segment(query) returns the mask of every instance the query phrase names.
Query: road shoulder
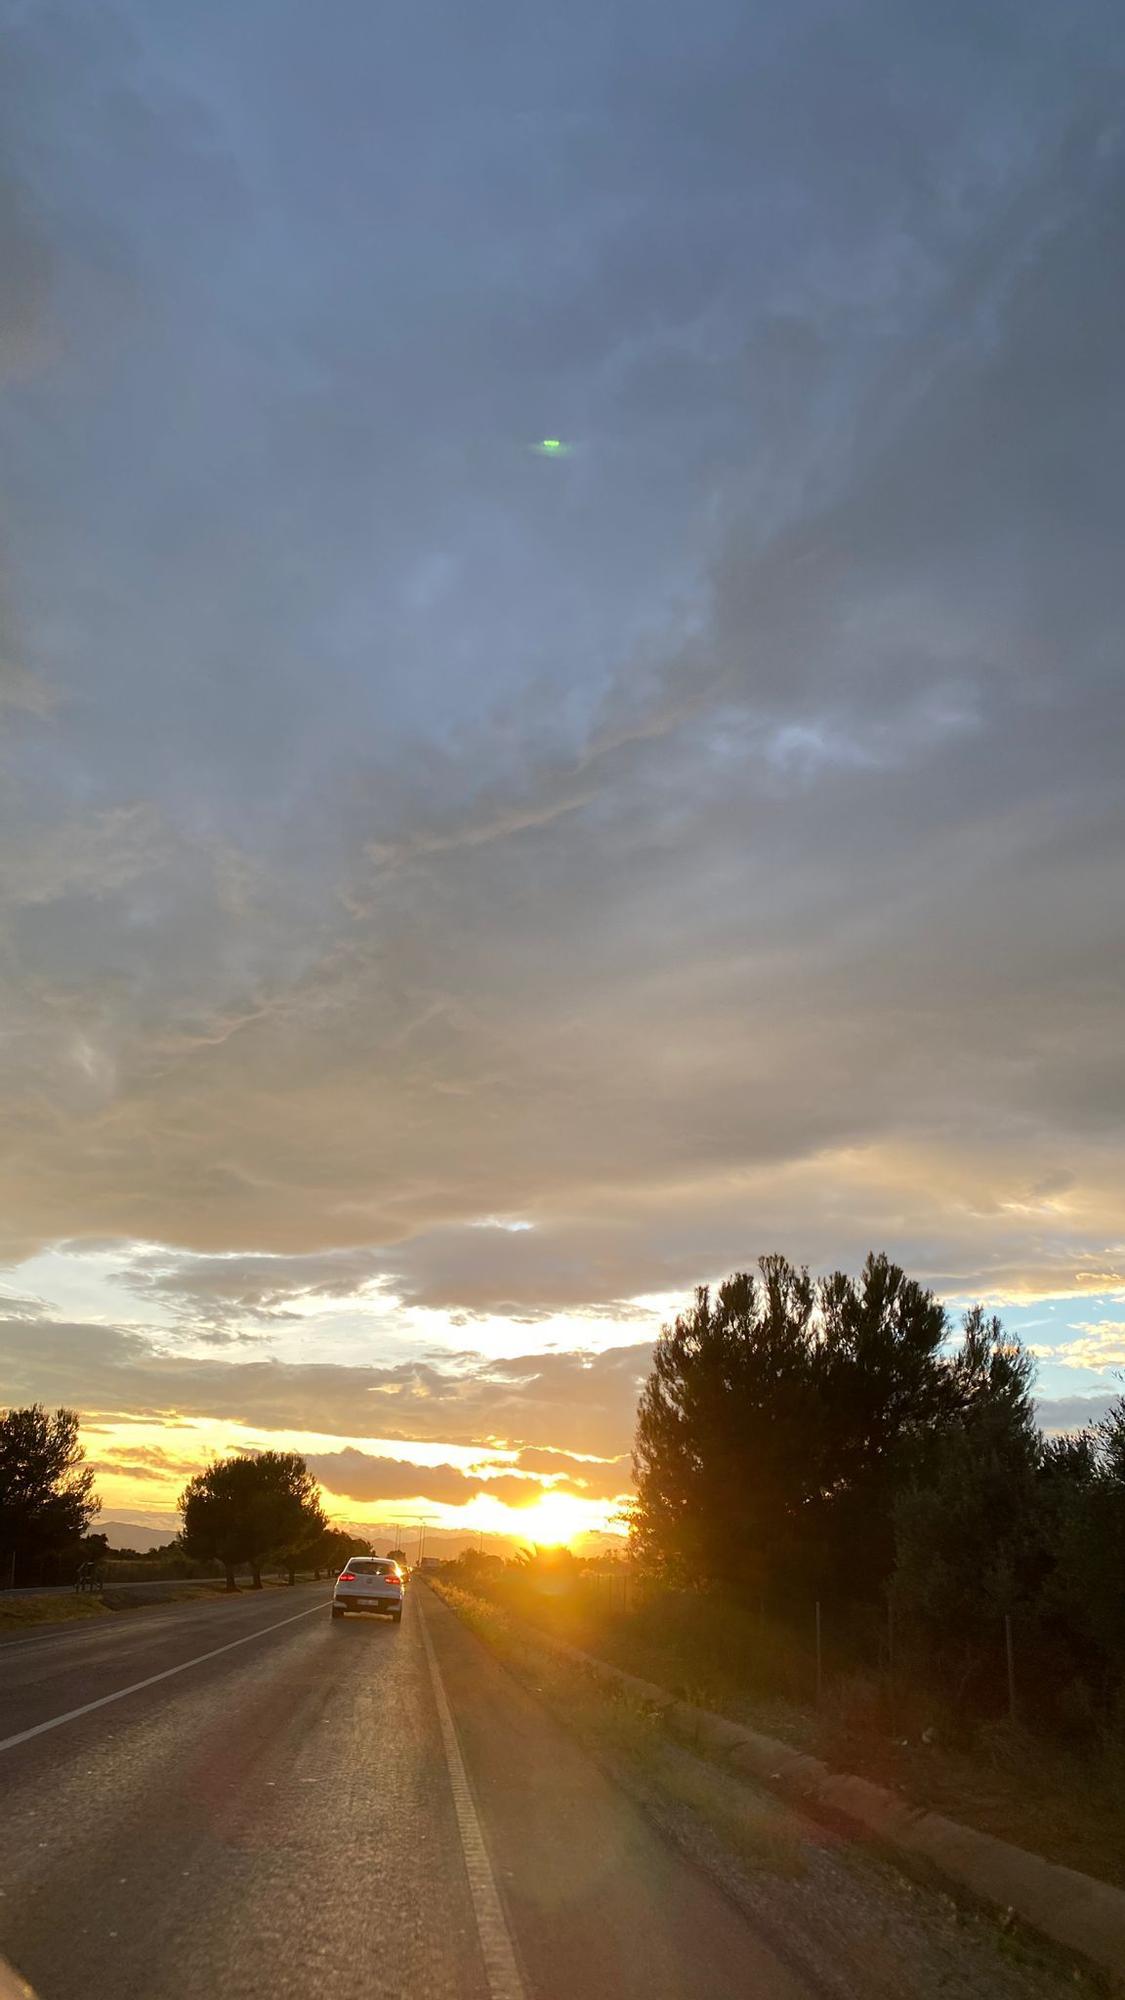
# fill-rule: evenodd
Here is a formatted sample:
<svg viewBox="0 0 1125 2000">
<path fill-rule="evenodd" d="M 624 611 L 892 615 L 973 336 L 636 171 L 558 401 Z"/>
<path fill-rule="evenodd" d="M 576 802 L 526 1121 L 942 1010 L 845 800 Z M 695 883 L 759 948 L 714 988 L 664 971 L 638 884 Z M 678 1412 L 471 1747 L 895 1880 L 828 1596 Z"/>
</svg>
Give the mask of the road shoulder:
<svg viewBox="0 0 1125 2000">
<path fill-rule="evenodd" d="M 920 1879 L 918 1852 L 905 1856 L 906 1875 L 886 1843 L 873 1841 L 867 1825 L 849 1824 L 839 1807 L 821 1817 L 812 1790 L 806 1798 L 798 1784 L 778 1797 L 778 1763 L 766 1772 L 736 1765 L 729 1753 L 746 1733 L 722 1717 L 708 1717 L 667 1693 L 551 1641 L 481 1599 L 453 1603 L 517 1676 L 585 1737 L 601 1743 L 620 1777 L 648 1792 L 653 1808 L 670 1826 L 687 1826 L 689 1838 L 717 1836 L 756 1906 L 773 1913 L 788 1907 L 808 1939 L 835 1932 L 833 1950 L 842 1964 L 853 1959 L 854 1983 L 844 1991 L 894 1992 L 900 1964 L 914 1963 L 914 1992 L 1055 1994 L 1104 1984 L 1107 1966 L 1094 1971 L 1073 1948 L 1043 1947 L 1004 1914 L 1000 1923 L 981 1909 L 979 1895 L 966 1903 L 936 1888 L 930 1867 Z M 870 1915 L 876 1909 L 881 1937 L 895 1940 L 894 1966 L 872 1947 Z"/>
</svg>

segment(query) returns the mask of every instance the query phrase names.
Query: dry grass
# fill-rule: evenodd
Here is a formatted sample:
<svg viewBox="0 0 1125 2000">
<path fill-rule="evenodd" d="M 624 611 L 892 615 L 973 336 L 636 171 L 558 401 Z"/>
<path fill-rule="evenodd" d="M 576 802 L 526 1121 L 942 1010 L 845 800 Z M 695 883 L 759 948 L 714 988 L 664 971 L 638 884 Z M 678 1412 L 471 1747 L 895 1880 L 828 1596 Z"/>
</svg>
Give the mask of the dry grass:
<svg viewBox="0 0 1125 2000">
<path fill-rule="evenodd" d="M 0 1631 L 15 1632 L 43 1624 L 84 1622 L 112 1614 L 97 1596 L 84 1594 L 52 1596 L 0 1596 Z"/>
<path fill-rule="evenodd" d="M 789 1632 L 759 1618 L 698 1601 L 683 1619 L 656 1605 L 626 1614 L 579 1591 L 542 1601 L 524 1584 L 510 1606 L 515 1616 L 674 1693 L 819 1757 L 831 1766 L 894 1787 L 915 1803 L 1125 1888 L 1125 1751 L 1077 1751 L 1001 1723 L 987 1724 L 959 1742 L 937 1702 L 905 1674 L 890 1714 L 885 1689 L 876 1676 L 828 1674 L 820 1711 L 813 1706 L 807 1660 Z"/>
<path fill-rule="evenodd" d="M 669 1804 L 698 1818 L 747 1869 L 796 1879 L 806 1866 L 804 1848 L 787 1814 L 773 1802 L 711 1767 L 702 1753 L 689 1752 L 673 1744 L 666 1734 L 658 1711 L 537 1644 L 511 1615 L 488 1601 L 442 1582 L 433 1586 L 458 1615 L 597 1757 L 610 1765 L 626 1764 Z"/>
<path fill-rule="evenodd" d="M 135 1614 L 178 1603 L 237 1603 L 254 1594 L 247 1583 L 235 1593 L 226 1593 L 222 1581 L 207 1581 L 201 1584 L 185 1581 L 149 1597 L 108 1583 L 103 1594 L 49 1593 L 26 1595 L 0 1593 L 0 1633 L 15 1633 L 42 1625 L 82 1623 L 101 1618 Z M 263 1579 L 263 1590 L 288 1589 L 288 1585 L 281 1579 Z"/>
</svg>

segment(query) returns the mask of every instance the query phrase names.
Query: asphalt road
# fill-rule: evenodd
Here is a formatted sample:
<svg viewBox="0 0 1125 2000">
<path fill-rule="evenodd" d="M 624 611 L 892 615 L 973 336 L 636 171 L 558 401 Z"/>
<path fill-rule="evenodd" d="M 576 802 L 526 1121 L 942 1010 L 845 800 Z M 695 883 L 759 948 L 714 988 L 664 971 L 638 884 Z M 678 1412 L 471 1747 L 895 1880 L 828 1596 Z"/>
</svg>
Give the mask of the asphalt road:
<svg viewBox="0 0 1125 2000">
<path fill-rule="evenodd" d="M 648 1817 L 422 1585 L 411 1588 L 403 1622 L 330 1619 L 323 1585 L 306 1585 L 218 1605 L 184 1605 L 0 1643 L 0 1949 L 45 2000 L 265 2000 L 405 1996 L 425 2000 L 808 2000 L 816 1990 L 769 1945 L 743 1911 L 657 1832 Z"/>
</svg>

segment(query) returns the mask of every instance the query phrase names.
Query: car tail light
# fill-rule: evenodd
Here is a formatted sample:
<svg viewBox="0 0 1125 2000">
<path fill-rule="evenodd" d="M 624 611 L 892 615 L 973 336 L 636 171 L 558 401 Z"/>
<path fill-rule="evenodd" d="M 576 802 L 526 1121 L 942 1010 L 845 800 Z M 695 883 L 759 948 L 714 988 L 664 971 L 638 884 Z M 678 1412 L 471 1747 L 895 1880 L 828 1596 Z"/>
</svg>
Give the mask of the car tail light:
<svg viewBox="0 0 1125 2000">
<path fill-rule="evenodd" d="M 337 1581 L 341 1582 L 346 1582 L 358 1580 L 353 1573 L 347 1572 L 343 1572 Z"/>
</svg>

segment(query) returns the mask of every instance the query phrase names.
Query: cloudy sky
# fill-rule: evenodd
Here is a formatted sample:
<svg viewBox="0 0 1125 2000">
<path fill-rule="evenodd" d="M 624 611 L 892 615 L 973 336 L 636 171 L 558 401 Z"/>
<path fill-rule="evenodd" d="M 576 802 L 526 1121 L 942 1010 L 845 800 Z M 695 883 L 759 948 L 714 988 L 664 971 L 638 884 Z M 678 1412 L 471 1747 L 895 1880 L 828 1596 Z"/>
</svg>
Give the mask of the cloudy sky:
<svg viewBox="0 0 1125 2000">
<path fill-rule="evenodd" d="M 1122 687 L 1125 418 L 1125 23 L 1114 0 L 745 5 L 745 0 L 340 0 L 326 11 L 297 0 L 0 0 L 0 541 L 3 1039 L 0 1045 L 0 1395 L 78 1404 L 112 1516 L 171 1523 L 181 1480 L 208 1450 L 279 1440 L 305 1448 L 341 1517 L 549 1534 L 603 1525 L 625 1487 L 634 1398 L 654 1328 L 692 1286 L 777 1247 L 821 1270 L 884 1247 L 951 1302 L 989 1296 L 1037 1349 L 1049 1422 L 1103 1408 L 1125 1358 Z"/>
</svg>

